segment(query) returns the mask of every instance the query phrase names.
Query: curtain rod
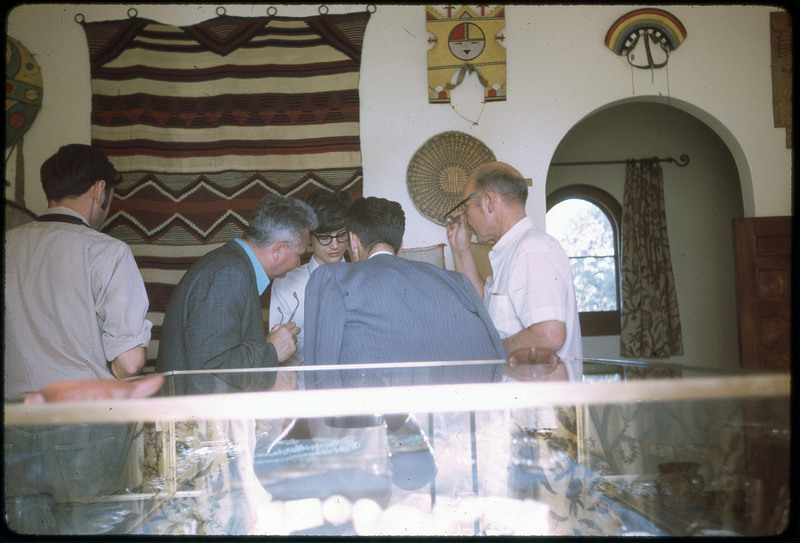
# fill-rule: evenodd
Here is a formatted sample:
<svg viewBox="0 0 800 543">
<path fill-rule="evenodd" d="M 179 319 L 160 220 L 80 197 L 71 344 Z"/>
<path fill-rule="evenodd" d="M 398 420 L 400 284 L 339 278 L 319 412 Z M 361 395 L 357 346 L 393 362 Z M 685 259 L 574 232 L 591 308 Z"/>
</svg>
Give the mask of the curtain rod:
<svg viewBox="0 0 800 543">
<path fill-rule="evenodd" d="M 634 159 L 629 159 L 625 160 L 600 161 L 578 162 L 567 162 L 551 163 L 550 166 L 588 165 L 620 164 L 624 164 Z M 660 162 L 670 162 L 674 163 L 680 167 L 684 167 L 688 165 L 690 160 L 689 155 L 684 154 L 678 159 L 670 157 L 663 158 L 655 157 L 648 159 Z M 648 160 L 647 158 L 642 160 Z"/>
<path fill-rule="evenodd" d="M 267 7 L 266 13 L 269 17 L 273 17 L 277 15 L 277 8 L 274 6 Z M 227 9 L 223 6 L 218 6 L 215 11 L 216 15 L 219 17 L 225 16 Z M 325 4 L 320 4 L 318 8 L 319 15 L 326 15 L 329 10 L 328 6 Z M 128 9 L 127 14 L 129 18 L 134 18 L 138 17 L 138 10 L 133 7 Z M 85 21 L 85 16 L 81 13 L 77 13 L 74 18 L 75 22 L 80 24 Z M 375 4 L 367 4 L 366 9 L 369 13 L 374 13 L 378 10 Z"/>
</svg>

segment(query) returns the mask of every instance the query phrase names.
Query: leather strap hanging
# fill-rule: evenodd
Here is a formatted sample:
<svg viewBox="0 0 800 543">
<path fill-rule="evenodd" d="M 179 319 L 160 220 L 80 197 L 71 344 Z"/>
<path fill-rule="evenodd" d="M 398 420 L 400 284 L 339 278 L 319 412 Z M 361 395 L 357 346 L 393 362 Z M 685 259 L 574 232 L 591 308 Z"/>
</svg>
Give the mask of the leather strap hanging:
<svg viewBox="0 0 800 543">
<path fill-rule="evenodd" d="M 82 219 L 70 215 L 60 214 L 45 214 L 47 215 L 42 215 L 37 218 L 36 221 L 41 222 L 60 222 L 78 225 L 83 225 L 88 227 L 89 225 L 85 223 Z"/>
</svg>

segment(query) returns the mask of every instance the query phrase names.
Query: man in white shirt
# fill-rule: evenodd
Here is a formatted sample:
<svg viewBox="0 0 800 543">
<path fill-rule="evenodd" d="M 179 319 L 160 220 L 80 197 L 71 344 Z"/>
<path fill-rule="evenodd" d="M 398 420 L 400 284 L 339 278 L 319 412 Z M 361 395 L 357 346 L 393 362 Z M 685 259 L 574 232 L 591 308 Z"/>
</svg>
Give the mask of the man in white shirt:
<svg viewBox="0 0 800 543">
<path fill-rule="evenodd" d="M 78 143 L 63 146 L 41 166 L 41 182 L 50 207 L 35 221 L 8 231 L 5 244 L 4 393 L 6 401 L 13 401 L 40 391 L 63 381 L 109 381 L 130 377 L 141 372 L 152 325 L 145 317 L 149 304 L 143 281 L 128 245 L 98 231 L 108 215 L 115 186 L 123 179 L 105 155 L 96 148 Z M 10 528 L 21 533 L 50 534 L 110 533 L 132 512 L 116 503 L 89 503 L 101 496 L 125 491 L 123 473 L 133 434 L 127 425 L 28 426 L 6 428 L 4 433 L 6 517 Z"/>
<path fill-rule="evenodd" d="M 464 200 L 449 213 L 453 219 L 446 229 L 453 254 L 455 269 L 468 277 L 480 295 L 498 331 L 509 354 L 525 346 L 550 349 L 563 359 L 570 379 L 581 380 L 582 363 L 568 359 L 582 357 L 581 334 L 570 264 L 567 255 L 556 239 L 535 227 L 531 219 L 526 216 L 525 205 L 528 193 L 527 185 L 521 174 L 508 164 L 497 162 L 482 166 L 467 180 L 462 192 Z M 483 281 L 469 246 L 473 232 L 479 242 L 496 242 L 489 254 L 493 275 Z"/>
</svg>

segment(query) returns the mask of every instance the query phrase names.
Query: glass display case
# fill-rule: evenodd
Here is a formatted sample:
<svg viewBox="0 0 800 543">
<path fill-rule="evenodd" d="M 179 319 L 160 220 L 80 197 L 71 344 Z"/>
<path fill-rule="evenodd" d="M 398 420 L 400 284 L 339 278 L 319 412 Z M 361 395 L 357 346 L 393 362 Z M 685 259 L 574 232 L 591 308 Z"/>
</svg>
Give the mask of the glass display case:
<svg viewBox="0 0 800 543">
<path fill-rule="evenodd" d="M 755 536 L 779 534 L 790 524 L 789 373 L 716 372 L 669 364 L 584 359 L 582 381 L 518 382 L 259 391 L 268 373 L 303 372 L 306 381 L 324 376 L 328 382 L 398 383 L 396 372 L 407 372 L 412 383 L 418 371 L 456 371 L 476 361 L 168 373 L 159 394 L 146 399 L 42 404 L 5 403 L 6 521 L 13 530 L 26 533 L 56 533 L 336 535 L 552 535 Z M 54 459 L 30 451 L 53 441 Z M 38 462 L 33 481 L 19 477 L 29 463 Z"/>
</svg>

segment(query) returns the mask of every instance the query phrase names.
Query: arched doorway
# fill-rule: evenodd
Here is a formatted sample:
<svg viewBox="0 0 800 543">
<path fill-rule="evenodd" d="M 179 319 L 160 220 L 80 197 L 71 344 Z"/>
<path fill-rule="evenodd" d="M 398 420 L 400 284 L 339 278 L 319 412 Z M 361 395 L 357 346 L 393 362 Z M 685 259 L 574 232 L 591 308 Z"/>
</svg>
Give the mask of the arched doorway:
<svg viewBox="0 0 800 543">
<path fill-rule="evenodd" d="M 551 159 L 551 163 L 604 161 L 634 158 L 690 156 L 690 164 L 682 168 L 670 163 L 663 163 L 665 200 L 672 258 L 682 324 L 685 355 L 669 361 L 712 368 L 736 369 L 739 363 L 735 294 L 734 255 L 731 219 L 744 216 L 740 167 L 732 151 L 720 135 L 706 123 L 683 109 L 661 102 L 631 100 L 609 105 L 594 112 L 575 125 L 563 138 Z M 591 185 L 600 188 L 622 202 L 625 176 L 625 164 L 611 165 L 571 166 L 549 167 L 546 185 L 546 195 L 573 184 Z M 584 337 L 584 352 L 586 357 L 619 357 L 619 336 Z"/>
</svg>

